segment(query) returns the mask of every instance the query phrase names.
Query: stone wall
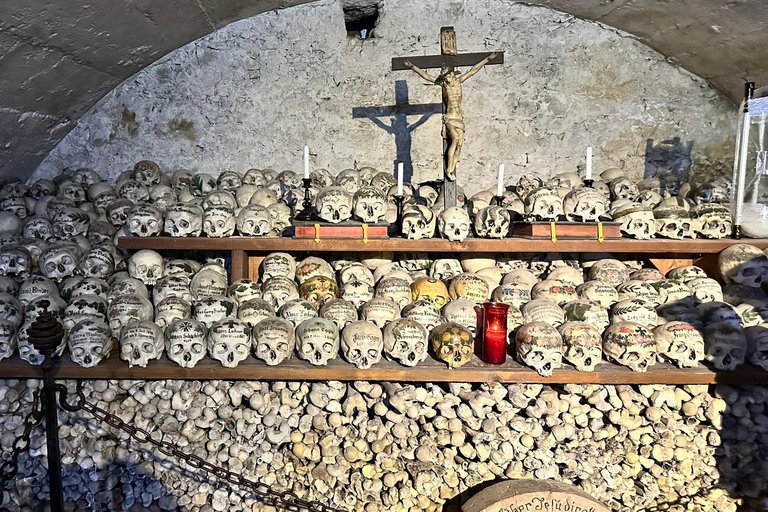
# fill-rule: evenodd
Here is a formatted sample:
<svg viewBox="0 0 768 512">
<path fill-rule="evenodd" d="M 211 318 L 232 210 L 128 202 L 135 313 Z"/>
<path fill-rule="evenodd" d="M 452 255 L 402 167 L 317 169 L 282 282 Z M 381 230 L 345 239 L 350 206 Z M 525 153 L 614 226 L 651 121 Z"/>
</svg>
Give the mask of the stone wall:
<svg viewBox="0 0 768 512">
<path fill-rule="evenodd" d="M 344 383 L 186 381 L 86 381 L 86 396 L 125 421 L 153 431 L 153 437 L 175 442 L 185 450 L 280 489 L 291 488 L 301 497 L 360 511 L 438 510 L 443 503 L 487 481 L 523 477 L 557 479 L 577 485 L 618 512 L 652 510 L 733 512 L 742 501 L 764 511 L 768 446 L 767 389 L 691 386 L 511 385 L 405 385 L 366 382 Z M 133 444 L 111 427 L 104 428 L 86 413 L 60 414 L 65 491 L 71 510 L 139 510 L 230 511 L 266 509 L 242 492 L 232 491 Z M 7 496 L 20 511 L 41 510 L 47 493 L 44 437 L 37 430 L 30 454 L 20 457 L 20 474 Z M 31 390 L 38 381 L 0 381 L 0 445 L 7 452 L 31 403 Z"/>
<path fill-rule="evenodd" d="M 470 194 L 493 185 L 496 166 L 505 161 L 510 184 L 522 173 L 544 175 L 577 169 L 587 145 L 595 146 L 595 168 L 624 167 L 635 177 L 667 165 L 691 169 L 700 178 L 730 172 L 735 118 L 732 106 L 702 80 L 665 61 L 664 57 L 619 31 L 545 8 L 498 0 L 420 2 L 389 0 L 382 2 L 374 39 L 348 38 L 340 3 L 323 1 L 263 14 L 235 23 L 175 51 L 121 84 L 93 108 L 39 167 L 32 179 L 57 175 L 64 166 L 89 166 L 112 179 L 139 159 L 152 158 L 168 170 L 184 167 L 217 175 L 222 169 L 242 171 L 251 167 L 300 170 L 303 143 L 311 145 L 314 166 L 329 168 L 335 173 L 344 168 L 370 164 L 382 170 L 394 169 L 394 160 L 405 160 L 408 178 L 413 166 L 414 182 L 440 176 L 440 114 L 387 116 L 382 109 L 364 109 L 401 103 L 432 104 L 439 102 L 439 88 L 428 86 L 410 72 L 389 72 L 390 57 L 438 53 L 438 32 L 442 25 L 455 25 L 460 51 L 505 50 L 505 65 L 488 67 L 465 84 L 466 142 L 459 168 L 459 182 Z M 661 142 L 677 137 L 680 141 L 667 147 Z"/>
</svg>

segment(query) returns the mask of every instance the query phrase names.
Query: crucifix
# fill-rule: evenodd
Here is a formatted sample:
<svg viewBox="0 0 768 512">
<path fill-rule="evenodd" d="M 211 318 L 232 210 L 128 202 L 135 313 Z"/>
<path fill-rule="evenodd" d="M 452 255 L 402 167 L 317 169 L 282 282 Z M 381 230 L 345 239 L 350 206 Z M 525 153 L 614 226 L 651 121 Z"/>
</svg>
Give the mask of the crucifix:
<svg viewBox="0 0 768 512">
<path fill-rule="evenodd" d="M 462 108 L 462 83 L 476 74 L 486 65 L 503 64 L 503 52 L 490 52 L 459 54 L 457 50 L 456 35 L 453 27 L 443 27 L 440 34 L 441 48 L 441 55 L 406 57 L 397 57 L 392 59 L 392 71 L 411 69 L 425 80 L 441 87 L 443 107 L 443 168 L 444 172 L 443 193 L 446 208 L 457 205 L 456 167 L 464 139 L 465 129 Z M 440 74 L 433 76 L 423 70 L 429 68 L 441 68 Z M 455 66 L 472 66 L 470 70 L 463 74 L 455 70 Z"/>
</svg>

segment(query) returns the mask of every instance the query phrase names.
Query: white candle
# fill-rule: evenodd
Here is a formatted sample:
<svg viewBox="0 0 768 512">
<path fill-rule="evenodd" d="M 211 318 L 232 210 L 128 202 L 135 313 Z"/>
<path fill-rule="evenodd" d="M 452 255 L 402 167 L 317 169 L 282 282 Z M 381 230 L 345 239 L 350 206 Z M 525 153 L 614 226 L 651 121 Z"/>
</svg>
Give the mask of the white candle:
<svg viewBox="0 0 768 512">
<path fill-rule="evenodd" d="M 504 165 L 503 163 L 499 165 L 498 177 L 497 196 L 503 196 L 504 194 Z"/>
<path fill-rule="evenodd" d="M 403 178 L 404 166 L 403 162 L 399 162 L 398 164 L 397 179 L 397 195 L 402 197 L 403 193 Z"/>
<path fill-rule="evenodd" d="M 305 179 L 309 179 L 309 150 L 308 145 L 304 145 L 304 177 Z"/>
<path fill-rule="evenodd" d="M 585 179 L 587 180 L 591 180 L 592 178 L 592 147 L 588 146 L 587 150 L 586 163 L 586 175 Z"/>
</svg>

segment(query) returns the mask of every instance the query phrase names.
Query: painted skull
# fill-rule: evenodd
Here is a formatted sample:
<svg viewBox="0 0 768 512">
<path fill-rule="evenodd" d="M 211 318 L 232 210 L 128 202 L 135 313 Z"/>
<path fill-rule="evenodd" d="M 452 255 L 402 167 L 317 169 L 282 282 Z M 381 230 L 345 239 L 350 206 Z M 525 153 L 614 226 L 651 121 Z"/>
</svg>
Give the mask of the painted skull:
<svg viewBox="0 0 768 512">
<path fill-rule="evenodd" d="M 762 324 L 756 326 L 750 327 L 745 330 L 749 348 L 749 361 L 753 364 L 768 372 L 768 325 Z"/>
<path fill-rule="evenodd" d="M 554 302 L 549 299 L 543 298 L 531 300 L 527 303 L 523 304 L 520 308 L 523 317 L 524 323 L 543 322 L 555 327 L 561 325 L 565 320 L 565 315 L 563 310 Z"/>
<path fill-rule="evenodd" d="M 321 308 L 327 302 L 338 297 L 340 292 L 337 284 L 334 279 L 321 275 L 316 275 L 303 282 L 299 288 L 299 294 L 302 299 L 306 299 L 317 309 Z"/>
<path fill-rule="evenodd" d="M 383 329 L 387 323 L 392 321 L 400 317 L 400 308 L 393 300 L 382 297 L 377 297 L 368 301 L 362 306 L 361 313 L 361 319 L 373 322 L 379 329 Z"/>
<path fill-rule="evenodd" d="M 465 327 L 457 323 L 449 322 L 438 325 L 431 331 L 431 346 L 434 353 L 438 359 L 443 361 L 447 364 L 449 368 L 457 368 L 471 361 L 474 351 L 474 338 L 470 331 Z"/>
<path fill-rule="evenodd" d="M 352 281 L 361 281 L 372 285 L 376 282 L 376 278 L 366 266 L 360 262 L 351 262 L 339 271 L 339 280 L 342 285 Z"/>
<path fill-rule="evenodd" d="M 86 234 L 90 223 L 90 217 L 82 210 L 78 208 L 64 208 L 61 212 L 56 214 L 53 218 L 52 223 L 54 235 L 61 240 L 71 239 L 73 237 Z"/>
<path fill-rule="evenodd" d="M 500 206 L 489 206 L 480 210 L 476 216 L 474 224 L 475 230 L 478 236 L 485 238 L 503 238 L 508 235 L 511 224 L 511 216 L 508 210 Z"/>
<path fill-rule="evenodd" d="M 206 356 L 206 339 L 207 331 L 205 326 L 199 321 L 192 319 L 176 319 L 166 328 L 165 335 L 165 347 L 168 358 L 183 368 L 192 368 Z"/>
<path fill-rule="evenodd" d="M 280 317 L 290 322 L 294 327 L 304 321 L 304 320 L 318 316 L 317 309 L 309 302 L 303 299 L 294 299 L 288 301 L 278 309 L 277 314 Z"/>
<path fill-rule="evenodd" d="M 601 281 L 615 287 L 629 280 L 629 270 L 623 262 L 615 259 L 603 259 L 596 262 L 590 267 L 589 276 L 590 280 L 597 281 Z"/>
<path fill-rule="evenodd" d="M 705 326 L 703 331 L 706 349 L 706 359 L 711 362 L 717 370 L 732 371 L 743 364 L 747 355 L 748 341 L 743 328 L 736 327 L 730 323 L 726 322 L 717 322 Z"/>
<path fill-rule="evenodd" d="M 252 327 L 254 326 L 266 318 L 275 316 L 276 312 L 273 306 L 268 302 L 262 299 L 251 299 L 242 303 L 238 309 L 237 318 L 244 321 Z"/>
<path fill-rule="evenodd" d="M 466 299 L 475 303 L 481 303 L 487 301 L 490 297 L 490 288 L 488 282 L 481 277 L 471 272 L 467 272 L 457 275 L 450 281 L 450 285 L 448 289 L 449 295 L 452 300 L 459 299 Z"/>
<path fill-rule="evenodd" d="M 299 299 L 299 293 L 298 288 L 293 280 L 283 276 L 275 276 L 265 280 L 262 286 L 263 295 L 263 299 L 267 301 L 277 310 L 290 300 Z"/>
<path fill-rule="evenodd" d="M 157 163 L 149 160 L 143 160 L 135 163 L 133 170 L 133 178 L 138 182 L 148 187 L 161 183 L 163 175 Z"/>
<path fill-rule="evenodd" d="M 267 365 L 274 366 L 291 357 L 295 346 L 295 341 L 294 326 L 288 321 L 284 319 L 275 317 L 270 317 L 260 322 L 253 328 L 254 344 L 254 352 L 256 357 L 264 361 Z"/>
<path fill-rule="evenodd" d="M 60 283 L 63 279 L 72 275 L 77 267 L 80 257 L 80 255 L 76 249 L 69 245 L 52 245 L 41 254 L 38 261 L 40 271 L 43 276 L 49 278 L 58 283 Z"/>
<path fill-rule="evenodd" d="M 364 223 L 375 224 L 383 221 L 387 212 L 386 203 L 386 199 L 383 193 L 375 188 L 371 187 L 365 187 L 358 190 L 353 197 L 353 212 L 355 217 Z"/>
<path fill-rule="evenodd" d="M 217 185 L 218 189 L 227 191 L 232 192 L 236 191 L 242 184 L 242 179 L 240 175 L 236 172 L 232 171 L 224 171 L 218 176 L 217 181 Z"/>
<path fill-rule="evenodd" d="M 646 372 L 649 366 L 655 365 L 656 359 L 656 346 L 653 334 L 649 329 L 637 323 L 631 322 L 620 322 L 610 325 L 604 334 L 603 350 L 607 358 L 627 367 L 636 372 Z"/>
<path fill-rule="evenodd" d="M 394 276 L 382 278 L 376 286 L 376 296 L 386 298 L 395 302 L 401 309 L 407 305 L 412 301 L 411 287 L 409 281 L 400 277 Z"/>
<path fill-rule="evenodd" d="M 240 235 L 247 236 L 267 236 L 272 229 L 272 219 L 266 207 L 252 204 L 241 209 L 237 217 L 237 228 Z"/>
<path fill-rule="evenodd" d="M 72 200 L 76 203 L 84 202 L 86 199 L 86 194 L 83 186 L 79 183 L 69 180 L 65 180 L 59 183 L 57 196 L 60 197 Z"/>
<path fill-rule="evenodd" d="M 271 277 L 282 276 L 291 279 L 295 278 L 296 264 L 294 257 L 287 253 L 279 252 L 275 252 L 267 255 L 262 263 L 262 273 L 264 282 Z"/>
<path fill-rule="evenodd" d="M 164 331 L 175 319 L 191 318 L 191 305 L 184 299 L 177 297 L 168 297 L 156 303 L 154 313 L 154 323 Z"/>
<path fill-rule="evenodd" d="M 614 221 L 620 223 L 620 230 L 622 234 L 628 237 L 637 239 L 646 240 L 653 238 L 656 232 L 656 225 L 653 212 L 649 207 L 639 203 L 629 203 L 611 209 L 611 215 Z"/>
<path fill-rule="evenodd" d="M 658 317 L 654 305 L 641 299 L 630 299 L 617 302 L 612 306 L 611 313 L 611 323 L 632 322 L 637 323 L 642 325 L 649 329 L 655 328 L 658 324 Z"/>
<path fill-rule="evenodd" d="M 320 218 L 328 222 L 335 224 L 348 220 L 352 214 L 353 197 L 343 187 L 327 187 L 320 191 L 317 196 L 315 202 L 315 207 Z"/>
<path fill-rule="evenodd" d="M 576 322 L 570 321 L 565 323 L 558 328 L 563 340 L 563 357 L 579 371 L 586 372 L 591 372 L 595 370 L 595 366 L 602 360 L 602 339 L 599 331 L 592 324 L 585 322 Z"/>
<path fill-rule="evenodd" d="M 167 185 L 157 184 L 150 188 L 149 192 L 151 203 L 157 208 L 163 211 L 170 205 L 176 203 L 178 199 L 176 192 L 173 188 Z M 98 211 L 98 204 L 97 209 Z"/>
<path fill-rule="evenodd" d="M 549 299 L 561 306 L 566 303 L 576 300 L 578 296 L 576 291 L 576 287 L 570 283 L 561 280 L 549 278 L 534 285 L 531 290 L 531 298 L 534 299 L 544 298 Z"/>
<path fill-rule="evenodd" d="M 458 259 L 444 258 L 433 260 L 429 273 L 429 277 L 443 281 L 447 281 L 463 272 L 462 266 Z"/>
<path fill-rule="evenodd" d="M 705 238 L 718 239 L 726 237 L 730 235 L 732 230 L 732 222 L 730 209 L 723 204 L 711 203 L 695 205 L 691 210 L 691 216 L 698 221 L 700 225 L 698 233 Z"/>
<path fill-rule="evenodd" d="M 107 217 L 112 225 L 118 228 L 122 227 L 126 221 L 129 211 L 131 211 L 135 204 L 132 201 L 122 198 L 124 199 L 119 199 L 113 202 L 107 207 L 106 212 Z"/>
<path fill-rule="evenodd" d="M 746 244 L 735 244 L 721 251 L 718 258 L 718 264 L 722 277 L 726 284 L 731 283 L 736 283 L 756 288 L 760 288 L 762 283 L 768 281 L 768 257 L 759 248 Z"/>
<path fill-rule="evenodd" d="M 209 329 L 213 323 L 228 317 L 233 317 L 239 306 L 235 300 L 221 295 L 207 296 L 196 301 L 193 305 L 193 318 L 198 321 L 204 324 Z"/>
<path fill-rule="evenodd" d="M 296 342 L 298 355 L 303 359 L 316 366 L 322 366 L 327 365 L 329 361 L 336 358 L 338 354 L 340 345 L 340 339 L 339 328 L 335 322 L 326 318 L 320 317 L 314 317 L 303 321 L 296 328 Z"/>
<path fill-rule="evenodd" d="M 255 298 L 260 299 L 262 296 L 262 291 L 261 286 L 258 282 L 247 279 L 240 279 L 230 285 L 227 291 L 227 296 L 237 301 L 239 305 L 247 301 Z"/>
<path fill-rule="evenodd" d="M 345 359 L 360 369 L 368 369 L 374 364 L 378 363 L 381 358 L 383 347 L 383 336 L 381 330 L 373 322 L 363 320 L 349 323 L 343 330 L 341 338 L 340 347 Z"/>
<path fill-rule="evenodd" d="M 137 366 L 140 367 L 146 367 L 150 360 L 156 360 L 161 358 L 164 350 L 164 339 L 162 327 L 154 322 L 146 321 L 131 320 L 122 329 L 120 335 L 120 358 L 128 362 L 129 367 Z"/>
<path fill-rule="evenodd" d="M 29 277 L 32 268 L 33 258 L 29 251 L 21 245 L 7 245 L 0 248 L 0 274 L 14 278 L 17 282 L 21 282 Z"/>
<path fill-rule="evenodd" d="M 438 229 L 442 237 L 446 238 L 450 241 L 456 241 L 461 242 L 469 236 L 470 232 L 471 221 L 469 215 L 466 210 L 456 206 L 457 207 L 450 207 L 440 212 L 438 216 Z"/>
<path fill-rule="evenodd" d="M 110 251 L 101 247 L 96 247 L 85 254 L 81 259 L 76 270 L 77 273 L 86 277 L 92 277 L 106 279 L 110 277 L 114 271 L 115 267 L 114 257 Z"/>
<path fill-rule="evenodd" d="M 236 198 L 232 193 L 224 190 L 217 190 L 209 193 L 203 200 L 200 206 L 205 210 L 216 207 L 225 207 L 235 210 L 238 206 Z"/>
<path fill-rule="evenodd" d="M 71 360 L 82 367 L 87 368 L 98 365 L 101 360 L 109 357 L 113 344 L 111 332 L 109 327 L 103 320 L 92 318 L 80 320 L 70 331 L 68 341 L 68 346 Z"/>
<path fill-rule="evenodd" d="M 111 301 L 107 310 L 107 316 L 109 324 L 114 336 L 118 337 L 123 327 L 132 319 L 147 321 L 153 321 L 154 310 L 151 301 L 147 298 L 137 295 L 132 295 L 123 295 Z"/>
<path fill-rule="evenodd" d="M 614 201 L 620 199 L 627 199 L 631 201 L 635 201 L 639 195 L 639 190 L 636 184 L 627 177 L 625 176 L 620 176 L 608 182 L 608 187 L 610 191 L 612 200 Z"/>
<path fill-rule="evenodd" d="M 54 235 L 53 227 L 51 223 L 48 219 L 38 216 L 31 216 L 26 218 L 23 228 L 22 233 L 25 238 L 35 238 L 46 241 L 50 240 Z"/>
<path fill-rule="evenodd" d="M 562 336 L 555 327 L 543 322 L 533 322 L 524 324 L 517 329 L 515 336 L 518 357 L 520 361 L 535 369 L 539 375 L 547 377 L 552 376 L 553 370 L 562 367 L 563 345 Z"/>
<path fill-rule="evenodd" d="M 72 329 L 76 323 L 86 318 L 97 318 L 105 322 L 108 306 L 105 298 L 95 295 L 80 295 L 72 299 L 65 309 L 62 323 L 66 329 Z"/>
<path fill-rule="evenodd" d="M 606 215 L 609 206 L 608 200 L 603 194 L 592 188 L 583 187 L 573 190 L 567 194 L 563 200 L 563 208 L 566 218 L 572 222 L 598 222 Z"/>
<path fill-rule="evenodd" d="M 231 368 L 236 366 L 248 357 L 252 347 L 252 333 L 251 328 L 246 322 L 233 318 L 225 318 L 212 324 L 208 331 L 207 338 L 207 346 L 208 352 L 211 358 L 220 362 L 223 367 Z"/>
<path fill-rule="evenodd" d="M 137 205 L 130 209 L 126 217 L 126 225 L 128 232 L 136 236 L 144 237 L 160 235 L 163 229 L 163 213 L 155 207 L 142 205 Z"/>
<path fill-rule="evenodd" d="M 541 187 L 529 193 L 524 200 L 526 217 L 531 220 L 542 221 L 555 221 L 559 217 L 563 215 L 563 200 L 554 188 Z"/>
<path fill-rule="evenodd" d="M 387 324 L 384 330 L 383 336 L 384 344 L 383 346 L 384 354 L 390 358 L 398 361 L 405 366 L 412 367 L 422 362 L 426 359 L 429 345 L 428 340 L 428 332 L 420 323 L 415 320 L 406 318 L 400 318 Z"/>
<path fill-rule="evenodd" d="M 670 362 L 681 368 L 688 368 L 695 367 L 705 358 L 705 346 L 703 337 L 697 328 L 687 322 L 679 321 L 671 321 L 654 328 L 654 335 L 658 352 L 659 358 Z"/>
<path fill-rule="evenodd" d="M 415 204 L 417 205 L 407 205 L 404 209 L 402 219 L 402 231 L 408 239 L 415 240 L 433 237 L 437 222 L 437 218 L 434 212 L 427 206 Z"/>
<path fill-rule="evenodd" d="M 718 282 L 714 279 L 706 277 L 701 277 L 690 280 L 687 285 L 693 294 L 694 302 L 696 305 L 706 302 L 723 302 L 723 293 L 722 288 Z"/>
<path fill-rule="evenodd" d="M 566 322 L 582 322 L 595 327 L 601 334 L 610 323 L 607 309 L 599 304 L 585 299 L 577 299 L 562 306 Z"/>
<path fill-rule="evenodd" d="M 658 236 L 673 239 L 695 238 L 696 233 L 699 222 L 692 220 L 689 212 L 684 207 L 667 207 L 659 206 L 653 210 L 655 221 L 655 229 Z"/>
<path fill-rule="evenodd" d="M 189 302 L 193 300 L 190 288 L 190 279 L 186 276 L 182 274 L 176 274 L 174 275 L 166 276 L 158 280 L 153 287 L 152 294 L 152 298 L 155 304 L 156 304 L 167 298 L 173 297 L 182 299 Z"/>
<path fill-rule="evenodd" d="M 448 290 L 443 282 L 436 279 L 425 277 L 418 279 L 411 284 L 412 298 L 414 302 L 421 300 L 427 300 L 433 303 L 440 310 L 449 300 L 449 295 Z M 484 283 L 486 287 L 488 285 Z"/>
<path fill-rule="evenodd" d="M 199 237 L 202 232 L 203 226 L 203 209 L 199 206 L 183 203 L 175 203 L 167 207 L 165 213 L 165 218 L 164 229 L 170 236 L 179 237 Z"/>
</svg>

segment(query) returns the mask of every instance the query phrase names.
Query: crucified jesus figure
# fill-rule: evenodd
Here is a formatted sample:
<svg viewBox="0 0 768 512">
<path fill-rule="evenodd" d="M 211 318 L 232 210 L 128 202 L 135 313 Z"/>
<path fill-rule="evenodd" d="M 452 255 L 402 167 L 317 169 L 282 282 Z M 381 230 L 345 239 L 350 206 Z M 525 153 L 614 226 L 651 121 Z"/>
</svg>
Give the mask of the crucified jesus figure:
<svg viewBox="0 0 768 512">
<path fill-rule="evenodd" d="M 456 165 L 463 145 L 465 132 L 462 109 L 462 91 L 461 84 L 478 72 L 490 61 L 496 58 L 497 53 L 495 52 L 479 62 L 463 75 L 449 67 L 442 67 L 439 75 L 435 77 L 406 60 L 402 63 L 428 82 L 441 86 L 442 92 L 442 100 L 445 107 L 443 118 L 443 137 L 447 137 L 451 140 L 447 152 L 447 163 L 445 171 L 446 180 L 456 181 Z"/>
</svg>

